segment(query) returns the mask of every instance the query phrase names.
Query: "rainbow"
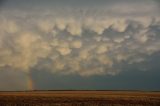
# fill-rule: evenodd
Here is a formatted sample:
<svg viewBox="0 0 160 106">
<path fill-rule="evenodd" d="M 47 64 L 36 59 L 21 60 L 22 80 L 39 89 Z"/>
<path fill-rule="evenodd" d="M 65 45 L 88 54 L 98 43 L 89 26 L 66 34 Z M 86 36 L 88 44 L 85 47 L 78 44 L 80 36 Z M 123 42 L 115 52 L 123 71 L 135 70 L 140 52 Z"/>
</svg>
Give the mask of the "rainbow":
<svg viewBox="0 0 160 106">
<path fill-rule="evenodd" d="M 27 86 L 29 91 L 30 90 L 34 90 L 34 85 L 32 77 L 30 73 L 28 73 Z"/>
</svg>

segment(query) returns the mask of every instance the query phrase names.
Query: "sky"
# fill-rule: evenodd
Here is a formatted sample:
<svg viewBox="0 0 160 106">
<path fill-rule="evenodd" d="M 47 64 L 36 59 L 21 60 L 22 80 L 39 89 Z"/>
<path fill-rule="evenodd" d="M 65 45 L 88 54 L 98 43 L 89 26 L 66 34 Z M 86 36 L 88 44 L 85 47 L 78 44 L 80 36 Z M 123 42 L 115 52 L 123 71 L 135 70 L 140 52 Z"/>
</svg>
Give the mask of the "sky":
<svg viewBox="0 0 160 106">
<path fill-rule="evenodd" d="M 12 91 L 35 90 L 135 90 L 160 91 L 160 11 L 160 4 L 159 0 L 0 0 L 0 91 Z"/>
</svg>

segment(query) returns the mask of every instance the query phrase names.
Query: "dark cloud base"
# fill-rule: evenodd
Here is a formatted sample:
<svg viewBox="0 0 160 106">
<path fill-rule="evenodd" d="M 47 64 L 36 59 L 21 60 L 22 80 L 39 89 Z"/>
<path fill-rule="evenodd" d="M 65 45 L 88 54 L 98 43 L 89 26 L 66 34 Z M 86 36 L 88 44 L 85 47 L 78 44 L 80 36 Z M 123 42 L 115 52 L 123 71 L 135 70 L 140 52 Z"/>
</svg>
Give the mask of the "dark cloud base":
<svg viewBox="0 0 160 106">
<path fill-rule="evenodd" d="M 69 75 L 65 76 L 58 74 L 52 75 L 49 71 L 39 70 L 33 70 L 32 73 L 32 77 L 35 85 L 35 89 L 38 90 L 138 90 L 155 91 L 159 91 L 160 89 L 160 83 L 159 85 L 160 75 L 160 62 L 159 57 L 160 59 L 160 53 L 158 52 L 159 53 L 155 53 L 153 57 L 149 59 L 149 61 L 145 63 L 146 67 L 148 66 L 146 65 L 155 65 L 153 66 L 155 67 L 150 70 L 146 71 L 140 70 L 138 68 L 128 67 L 130 66 L 125 67 L 123 71 L 116 76 L 112 76 L 108 75 L 100 76 L 82 77 L 78 75 Z M 135 66 L 139 67 L 138 63 L 137 66 L 135 63 Z"/>
</svg>

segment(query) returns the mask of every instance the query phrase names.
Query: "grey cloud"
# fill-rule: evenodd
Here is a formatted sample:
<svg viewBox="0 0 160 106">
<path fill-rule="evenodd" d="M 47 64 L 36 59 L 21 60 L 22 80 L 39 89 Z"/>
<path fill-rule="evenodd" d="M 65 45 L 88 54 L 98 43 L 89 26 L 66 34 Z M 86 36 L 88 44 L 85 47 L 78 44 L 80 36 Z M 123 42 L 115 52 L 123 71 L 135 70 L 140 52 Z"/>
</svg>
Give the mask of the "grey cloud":
<svg viewBox="0 0 160 106">
<path fill-rule="evenodd" d="M 26 72 L 30 71 L 30 69 L 34 67 L 45 68 L 49 70 L 54 73 L 71 74 L 79 74 L 83 76 L 87 76 L 101 74 L 110 74 L 114 75 L 121 71 L 121 69 L 112 67 L 118 62 L 120 63 L 124 61 L 128 62 L 130 64 L 142 62 L 146 60 L 146 55 L 150 55 L 154 53 L 159 51 L 159 39 L 154 40 L 157 36 L 157 32 L 153 37 L 152 34 L 146 35 L 148 31 L 153 33 L 156 32 L 150 28 L 154 27 L 158 28 L 159 24 L 157 25 L 150 23 L 149 26 L 143 25 L 144 24 L 141 20 L 125 22 L 121 25 L 126 24 L 125 29 L 121 30 L 117 29 L 119 26 L 114 22 L 117 20 L 112 20 L 113 23 L 106 23 L 107 27 L 100 21 L 95 21 L 97 22 L 92 21 L 88 24 L 81 26 L 81 36 L 75 36 L 70 30 L 75 30 L 74 28 L 69 30 L 67 28 L 70 23 L 66 20 L 61 24 L 65 26 L 63 29 L 59 28 L 57 24 L 54 24 L 54 19 L 51 21 L 53 25 L 49 22 L 42 27 L 38 27 L 35 21 L 32 27 L 36 30 L 25 31 L 21 30 L 23 31 L 18 30 L 18 26 L 20 27 L 18 23 L 14 23 L 13 20 L 11 21 L 5 21 L 3 26 L 1 27 L 5 29 L 1 31 L 3 39 L 12 42 L 7 48 L 2 46 L 6 44 L 6 42 L 2 42 L 1 49 L 4 52 L 1 52 L 1 56 L 3 56 L 1 63 L 1 67 L 8 65 L 15 69 L 20 69 Z M 96 27 L 102 25 L 104 30 L 102 33 L 98 33 Z M 95 29 L 90 28 L 90 24 L 95 26 Z M 48 58 L 51 61 L 45 63 Z M 117 26 L 117 28 L 113 27 L 114 23 Z M 40 63 L 40 59 L 44 61 L 43 63 Z M 12 28 L 9 28 L 6 26 L 7 24 Z M 56 33 L 52 33 L 52 31 L 56 31 Z M 7 33 L 11 33 L 6 37 Z M 148 38 L 143 38 L 144 35 Z M 73 25 L 76 24 L 76 20 Z M 129 35 L 131 37 L 125 37 Z M 106 38 L 108 40 L 102 40 Z M 19 53 L 18 55 L 14 53 Z M 138 57 L 141 56 L 141 59 Z M 159 31 L 158 29 L 155 31 Z M 14 34 L 14 38 L 12 37 Z M 34 47 L 31 46 L 34 45 Z"/>
<path fill-rule="evenodd" d="M 125 15 L 122 18 L 123 12 L 119 14 L 112 12 L 118 16 L 111 15 L 107 16 L 107 14 L 99 15 L 99 12 L 101 9 L 97 11 L 96 16 L 93 12 L 92 8 L 90 8 L 92 11 L 89 10 L 89 15 L 85 15 L 82 17 L 77 18 L 79 13 L 81 16 L 80 10 L 75 14 L 74 8 L 69 8 L 69 12 L 62 11 L 64 14 L 59 13 L 59 10 L 45 13 L 35 10 L 32 12 L 24 12 L 16 10 L 12 11 L 13 13 L 8 11 L 4 11 L 0 18 L 2 19 L 1 21 L 0 32 L 1 36 L 0 43 L 1 56 L 0 67 L 10 66 L 15 70 L 21 70 L 24 72 L 29 73 L 32 68 L 43 69 L 49 70 L 53 73 L 70 74 L 77 74 L 83 76 L 101 75 L 105 74 L 114 75 L 122 71 L 121 67 L 118 64 L 115 69 L 116 62 L 120 64 L 124 62 L 131 64 L 138 63 L 146 61 L 148 56 L 160 51 L 159 46 L 160 46 L 158 34 L 159 34 L 159 17 L 157 17 L 157 13 L 153 12 L 155 20 L 149 15 L 144 16 L 137 14 L 133 14 L 132 18 Z M 149 13 L 152 11 L 157 10 L 156 6 L 153 5 L 146 7 L 150 10 Z M 145 12 L 145 6 L 140 13 Z M 63 17 L 65 14 L 69 14 L 65 18 Z M 124 9 L 130 8 L 127 5 Z M 138 8 L 142 7 L 138 4 Z M 84 11 L 88 11 L 87 9 Z M 112 9 L 111 7 L 108 8 Z"/>
</svg>

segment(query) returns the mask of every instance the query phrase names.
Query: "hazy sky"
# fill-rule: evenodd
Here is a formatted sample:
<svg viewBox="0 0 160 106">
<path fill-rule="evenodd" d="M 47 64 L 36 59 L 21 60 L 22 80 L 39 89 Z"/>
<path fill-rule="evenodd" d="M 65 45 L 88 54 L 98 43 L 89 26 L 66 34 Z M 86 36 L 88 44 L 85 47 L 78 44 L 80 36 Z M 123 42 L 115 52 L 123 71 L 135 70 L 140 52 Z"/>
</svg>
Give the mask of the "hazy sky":
<svg viewBox="0 0 160 106">
<path fill-rule="evenodd" d="M 160 76 L 160 2 L 157 0 L 0 0 L 0 90 L 31 90 L 35 89 L 48 90 L 74 89 L 111 90 L 160 90 L 160 82 L 159 84 Z"/>
</svg>

